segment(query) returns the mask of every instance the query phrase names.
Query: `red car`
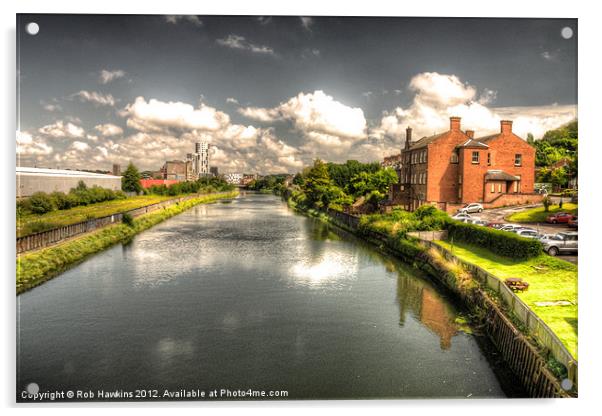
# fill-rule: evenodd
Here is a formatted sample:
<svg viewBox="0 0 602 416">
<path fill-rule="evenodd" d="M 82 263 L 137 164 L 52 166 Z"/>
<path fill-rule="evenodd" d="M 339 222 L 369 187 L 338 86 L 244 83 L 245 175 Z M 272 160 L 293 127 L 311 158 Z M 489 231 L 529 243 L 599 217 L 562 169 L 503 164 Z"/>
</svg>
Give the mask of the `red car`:
<svg viewBox="0 0 602 416">
<path fill-rule="evenodd" d="M 567 223 L 575 217 L 573 215 L 568 213 L 561 212 L 549 216 L 546 218 L 546 222 L 555 224 L 560 223 Z"/>
</svg>

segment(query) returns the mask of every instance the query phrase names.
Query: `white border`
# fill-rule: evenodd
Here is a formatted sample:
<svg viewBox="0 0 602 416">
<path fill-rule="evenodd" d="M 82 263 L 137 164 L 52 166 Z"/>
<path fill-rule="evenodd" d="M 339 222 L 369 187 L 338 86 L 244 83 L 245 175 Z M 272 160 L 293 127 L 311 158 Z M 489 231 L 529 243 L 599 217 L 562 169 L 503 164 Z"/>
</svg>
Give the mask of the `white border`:
<svg viewBox="0 0 602 416">
<path fill-rule="evenodd" d="M 1 230 L 14 230 L 14 205 L 11 201 L 15 190 L 14 172 L 15 148 L 15 13 L 116 13 L 151 14 L 352 15 L 395 16 L 491 17 L 567 17 L 579 19 L 579 89 L 580 153 L 580 214 L 582 224 L 581 235 L 579 307 L 580 317 L 579 348 L 580 378 L 580 398 L 576 400 L 537 401 L 533 400 L 494 400 L 464 401 L 460 400 L 291 402 L 265 403 L 261 402 L 195 403 L 109 404 L 87 406 L 86 412 L 106 414 L 107 408 L 125 407 L 147 413 L 162 414 L 169 408 L 177 406 L 178 412 L 201 406 L 201 412 L 231 411 L 258 414 L 282 412 L 297 414 L 332 412 L 342 408 L 347 412 L 362 414 L 374 407 L 379 412 L 402 414 L 430 412 L 440 414 L 506 414 L 524 411 L 536 414 L 575 414 L 593 409 L 602 396 L 598 391 L 601 368 L 600 363 L 600 310 L 602 287 L 602 275 L 595 263 L 600 237 L 593 240 L 600 222 L 600 157 L 602 138 L 600 126 L 600 72 L 599 41 L 602 37 L 600 18 L 594 2 L 558 1 L 534 2 L 507 0 L 503 2 L 426 0 L 407 2 L 374 0 L 358 3 L 347 1 L 307 0 L 300 2 L 270 1 L 241 1 L 201 2 L 173 0 L 153 3 L 106 0 L 99 2 L 86 2 L 79 0 L 21 0 L 15 4 L 3 2 L 1 15 L 3 34 L 1 68 L 4 94 L 2 115 L 3 129 L 1 174 L 6 203 L 2 205 Z M 14 408 L 15 352 L 14 235 L 9 231 L 3 234 L 1 251 L 4 268 L 3 301 L 2 374 L 0 378 L 1 405 Z M 76 411 L 75 406 L 59 405 L 47 409 L 29 405 L 20 407 L 25 410 L 55 414 Z"/>
</svg>

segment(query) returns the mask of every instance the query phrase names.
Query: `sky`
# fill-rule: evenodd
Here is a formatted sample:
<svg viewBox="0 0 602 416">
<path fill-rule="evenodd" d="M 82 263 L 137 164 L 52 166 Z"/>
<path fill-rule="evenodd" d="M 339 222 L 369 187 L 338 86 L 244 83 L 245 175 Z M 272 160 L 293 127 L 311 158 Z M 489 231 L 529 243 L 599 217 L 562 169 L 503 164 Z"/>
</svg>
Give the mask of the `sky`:
<svg viewBox="0 0 602 416">
<path fill-rule="evenodd" d="M 111 170 L 113 162 L 124 166 L 131 161 L 142 170 L 158 170 L 166 160 L 184 160 L 196 141 L 210 142 L 210 163 L 224 173 L 295 173 L 317 158 L 338 162 L 353 159 L 369 162 L 400 151 L 408 125 L 413 128 L 414 140 L 449 129 L 449 116 L 462 116 L 462 129 L 474 129 L 476 138 L 498 131 L 501 118 L 513 120 L 514 132 L 524 138 L 530 133 L 536 137 L 577 117 L 577 19 L 524 19 L 363 17 L 96 15 L 17 15 L 18 130 L 17 135 L 17 162 L 19 166 Z M 30 21 L 39 24 L 39 32 L 33 36 L 25 30 Z"/>
</svg>

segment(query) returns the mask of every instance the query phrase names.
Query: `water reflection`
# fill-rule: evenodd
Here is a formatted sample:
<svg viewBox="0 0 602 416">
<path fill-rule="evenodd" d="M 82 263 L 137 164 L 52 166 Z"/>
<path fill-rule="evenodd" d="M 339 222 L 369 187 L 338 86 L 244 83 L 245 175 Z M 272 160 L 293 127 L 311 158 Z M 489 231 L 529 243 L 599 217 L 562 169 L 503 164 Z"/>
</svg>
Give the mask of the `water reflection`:
<svg viewBox="0 0 602 416">
<path fill-rule="evenodd" d="M 413 317 L 423 323 L 426 327 L 440 338 L 440 345 L 441 349 L 446 350 L 450 349 L 453 336 L 458 332 L 454 321 L 455 317 L 455 313 L 452 309 L 451 305 L 442 298 L 426 281 L 410 277 L 406 274 L 400 273 L 399 276 L 397 290 L 397 297 L 400 309 L 400 324 L 404 325 L 407 313 L 411 313 Z"/>
</svg>

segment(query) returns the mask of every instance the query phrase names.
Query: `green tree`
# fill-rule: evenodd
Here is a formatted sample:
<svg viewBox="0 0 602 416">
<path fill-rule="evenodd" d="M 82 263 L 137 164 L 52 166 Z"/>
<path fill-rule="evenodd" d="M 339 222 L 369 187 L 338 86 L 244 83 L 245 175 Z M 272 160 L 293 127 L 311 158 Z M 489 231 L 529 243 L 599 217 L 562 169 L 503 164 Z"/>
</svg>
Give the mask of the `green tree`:
<svg viewBox="0 0 602 416">
<path fill-rule="evenodd" d="M 122 190 L 126 192 L 134 192 L 138 194 L 142 191 L 142 187 L 140 181 L 140 174 L 138 170 L 134 164 L 130 162 L 122 177 Z"/>
<path fill-rule="evenodd" d="M 563 168 L 557 168 L 552 171 L 550 176 L 550 180 L 553 185 L 557 188 L 561 188 L 566 186 L 568 182 L 568 176 L 566 170 Z"/>
</svg>

